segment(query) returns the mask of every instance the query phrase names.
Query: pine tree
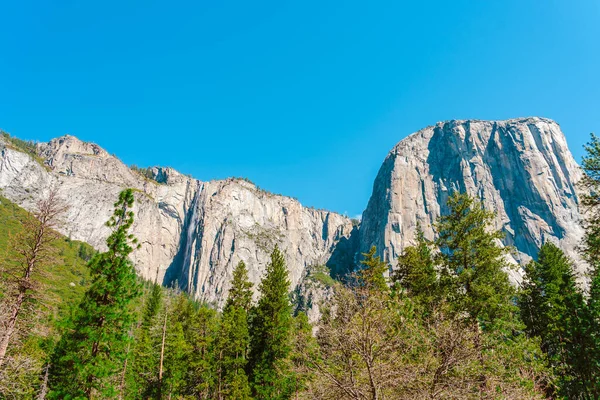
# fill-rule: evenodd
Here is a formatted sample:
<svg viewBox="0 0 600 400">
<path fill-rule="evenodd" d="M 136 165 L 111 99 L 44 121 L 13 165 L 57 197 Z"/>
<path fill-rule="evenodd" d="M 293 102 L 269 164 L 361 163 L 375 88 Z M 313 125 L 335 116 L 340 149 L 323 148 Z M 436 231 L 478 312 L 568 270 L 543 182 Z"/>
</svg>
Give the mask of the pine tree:
<svg viewBox="0 0 600 400">
<path fill-rule="evenodd" d="M 245 370 L 247 362 L 247 355 L 249 344 L 249 318 L 248 313 L 251 307 L 252 295 L 252 283 L 248 281 L 248 272 L 244 263 L 240 261 L 234 271 L 231 287 L 221 320 L 216 346 L 217 386 L 217 399 L 235 399 L 244 400 L 250 398 L 250 388 Z"/>
<path fill-rule="evenodd" d="M 440 250 L 437 258 L 441 268 L 441 285 L 454 309 L 459 314 L 464 313 L 472 324 L 485 328 L 491 325 L 497 320 L 508 315 L 515 310 L 512 304 L 514 290 L 509 281 L 505 269 L 511 268 L 504 258 L 507 249 L 498 245 L 498 240 L 504 237 L 502 232 L 489 230 L 494 218 L 494 213 L 486 211 L 482 205 L 466 194 L 455 192 L 448 200 L 449 214 L 441 216 L 436 227 L 438 237 L 436 244 Z"/>
<path fill-rule="evenodd" d="M 479 366 L 481 370 L 479 381 L 480 397 L 490 390 L 487 379 L 484 346 L 482 332 L 491 332 L 507 323 L 511 324 L 516 309 L 512 302 L 514 290 L 505 271 L 509 267 L 504 257 L 506 249 L 499 246 L 498 241 L 504 235 L 499 231 L 489 230 L 495 214 L 485 210 L 482 205 L 466 194 L 455 192 L 448 198 L 449 213 L 440 217 L 436 228 L 438 236 L 436 243 L 440 250 L 437 259 L 441 269 L 440 284 L 442 292 L 453 314 L 464 319 L 466 325 L 472 330 L 474 346 L 479 358 Z"/>
<path fill-rule="evenodd" d="M 120 193 L 113 215 L 106 224 L 114 230 L 107 239 L 108 252 L 95 255 L 89 264 L 91 279 L 91 285 L 71 319 L 54 353 L 50 375 L 51 398 L 109 398 L 116 396 L 115 377 L 121 370 L 130 338 L 128 332 L 135 319 L 129 305 L 140 293 L 133 266 L 128 257 L 137 241 L 128 231 L 133 223 L 134 214 L 131 210 L 134 202 L 134 195 L 130 188 Z"/>
<path fill-rule="evenodd" d="M 585 376 L 585 380 L 590 384 L 587 393 L 595 398 L 600 398 L 600 333 L 600 286 L 600 139 L 592 133 L 590 142 L 585 146 L 586 154 L 583 158 L 582 163 L 584 174 L 579 186 L 585 191 L 581 198 L 581 202 L 585 212 L 585 234 L 583 246 L 583 258 L 588 262 L 590 269 L 589 279 L 590 283 L 589 295 L 586 306 L 586 314 L 584 320 L 587 342 L 587 346 L 585 350 L 590 358 Z"/>
<path fill-rule="evenodd" d="M 259 288 L 261 296 L 252 316 L 250 353 L 248 367 L 248 371 L 253 393 L 256 399 L 274 400 L 290 398 L 294 386 L 287 361 L 291 348 L 290 336 L 292 325 L 291 307 L 289 293 L 290 282 L 283 255 L 276 246 L 271 255 L 271 261 L 267 266 L 266 275 L 261 282 Z"/>
<path fill-rule="evenodd" d="M 559 392 L 569 397 L 580 389 L 574 389 L 581 385 L 580 373 L 581 361 L 588 357 L 582 350 L 582 333 L 581 319 L 584 314 L 584 299 L 577 287 L 570 260 L 557 246 L 548 242 L 543 245 L 538 254 L 538 260 L 530 262 L 525 268 L 525 275 L 522 289 L 519 294 L 519 304 L 521 311 L 521 317 L 526 327 L 527 334 L 531 337 L 539 337 L 541 341 L 541 349 L 546 353 L 549 366 L 555 369 L 558 380 Z"/>
<path fill-rule="evenodd" d="M 368 253 L 363 253 L 363 260 L 360 262 L 363 267 L 358 271 L 357 276 L 358 284 L 364 286 L 370 290 L 385 291 L 388 289 L 387 281 L 384 274 L 389 271 L 389 267 L 387 263 L 383 262 L 379 256 L 376 256 L 377 250 L 373 245 Z"/>
<path fill-rule="evenodd" d="M 422 229 L 418 226 L 416 237 L 416 245 L 405 248 L 403 252 L 398 258 L 398 265 L 392 276 L 393 281 L 397 283 L 406 291 L 409 296 L 422 306 L 430 310 L 436 303 L 439 299 L 438 286 L 438 278 L 430 243 L 424 236 Z"/>
<path fill-rule="evenodd" d="M 183 361 L 173 363 L 169 360 L 177 360 L 180 356 L 175 353 L 172 357 L 169 352 L 177 350 L 177 346 L 167 344 L 165 350 L 165 363 L 164 367 L 165 377 L 173 377 L 171 384 L 174 390 L 168 395 L 175 398 L 188 396 L 203 399 L 214 398 L 215 373 L 216 369 L 214 363 L 215 339 L 217 335 L 217 314 L 215 310 L 205 305 L 201 305 L 190 299 L 186 294 L 181 294 L 176 301 L 172 311 L 169 312 L 167 341 L 180 341 L 179 347 L 184 347 L 188 349 L 182 354 Z M 172 329 L 179 329 L 180 325 L 184 337 L 171 333 Z M 167 386 L 163 392 L 166 396 L 169 392 L 165 392 L 168 388 Z M 180 373 L 180 369 L 186 373 Z M 181 384 L 176 382 L 182 380 Z"/>
<path fill-rule="evenodd" d="M 127 385 L 126 398 L 152 397 L 156 392 L 157 388 L 157 374 L 159 359 L 159 347 L 157 331 L 159 321 L 157 317 L 161 308 L 163 300 L 163 290 L 159 284 L 153 284 L 151 292 L 145 304 L 142 314 L 141 323 L 135 333 L 135 342 L 131 353 L 129 366 L 126 377 Z"/>
</svg>

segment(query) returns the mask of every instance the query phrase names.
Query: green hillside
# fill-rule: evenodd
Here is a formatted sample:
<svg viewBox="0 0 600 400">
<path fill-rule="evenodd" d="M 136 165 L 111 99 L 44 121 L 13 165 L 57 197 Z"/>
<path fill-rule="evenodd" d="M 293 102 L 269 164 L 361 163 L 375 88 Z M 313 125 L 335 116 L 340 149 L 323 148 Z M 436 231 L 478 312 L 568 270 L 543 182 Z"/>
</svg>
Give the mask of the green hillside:
<svg viewBox="0 0 600 400">
<path fill-rule="evenodd" d="M 86 264 L 88 259 L 94 254 L 94 249 L 87 244 L 62 236 L 52 244 L 56 251 L 55 262 L 51 264 L 39 275 L 42 286 L 35 299 L 29 303 L 21 316 L 18 328 L 19 332 L 27 332 L 23 335 L 17 334 L 9 347 L 9 360 L 0 373 L 0 399 L 18 399 L 35 398 L 42 377 L 41 372 L 46 364 L 53 347 L 58 337 L 58 325 L 61 317 L 66 315 L 71 307 L 78 303 L 85 290 L 89 274 Z M 0 195 L 0 283 L 6 283 L 7 271 L 13 252 L 11 241 L 24 229 L 23 222 L 28 216 L 28 212 Z M 0 302 L 4 298 L 0 284 Z"/>
<path fill-rule="evenodd" d="M 87 279 L 89 274 L 86 267 L 86 263 L 94 252 L 93 248 L 85 243 L 71 240 L 65 236 L 55 243 L 58 256 L 57 262 L 48 268 L 43 279 L 45 287 L 45 303 L 57 308 L 65 304 L 71 304 L 83 294 Z M 6 254 L 10 251 L 9 247 L 10 237 L 15 236 L 22 228 L 22 220 L 27 216 L 28 212 L 0 195 L 0 254 Z"/>
</svg>

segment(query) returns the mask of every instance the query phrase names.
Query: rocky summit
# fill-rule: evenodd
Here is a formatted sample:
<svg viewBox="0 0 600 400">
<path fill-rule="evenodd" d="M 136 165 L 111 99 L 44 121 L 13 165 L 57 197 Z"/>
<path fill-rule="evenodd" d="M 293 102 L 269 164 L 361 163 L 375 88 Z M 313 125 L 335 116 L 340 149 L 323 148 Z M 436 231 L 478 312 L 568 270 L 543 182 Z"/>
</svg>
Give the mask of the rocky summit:
<svg viewBox="0 0 600 400">
<path fill-rule="evenodd" d="M 413 134 L 401 141 L 390 151 L 376 177 L 371 198 L 363 215 L 360 233 L 360 249 L 365 252 L 372 245 L 376 245 L 384 259 L 392 262 L 406 246 L 412 244 L 418 224 L 427 238 L 434 239 L 433 227 L 438 216 L 444 213 L 447 198 L 454 190 L 465 191 L 481 200 L 487 209 L 497 212 L 495 228 L 505 231 L 504 244 L 512 247 L 512 259 L 519 265 L 532 259 L 545 241 L 552 241 L 561 247 L 572 258 L 577 258 L 576 248 L 583 235 L 576 184 L 581 177 L 581 172 L 567 146 L 566 140 L 558 124 L 551 120 L 540 118 L 525 118 L 502 121 L 487 121 L 469 120 L 441 122 Z M 512 273 L 513 280 L 519 280 L 519 270 Z"/>
<path fill-rule="evenodd" d="M 201 300 L 220 305 L 225 300 L 234 266 L 242 259 L 248 266 L 251 281 L 258 285 L 275 244 L 285 253 L 293 287 L 299 285 L 311 266 L 327 264 L 334 272 L 342 272 L 355 265 L 359 254 L 376 244 L 382 256 L 392 264 L 405 246 L 412 244 L 418 223 L 431 240 L 436 218 L 445 211 L 445 201 L 453 190 L 466 191 L 482 200 L 486 207 L 497 212 L 496 227 L 507 233 L 503 243 L 514 248 L 512 259 L 518 263 L 530 261 L 544 241 L 552 240 L 573 257 L 577 257 L 575 248 L 583 234 L 576 185 L 582 174 L 571 154 L 558 124 L 548 119 L 527 118 L 502 121 L 448 121 L 421 130 L 398 143 L 387 156 L 375 180 L 372 195 L 358 228 L 350 219 L 332 212 L 304 207 L 295 199 L 266 192 L 245 179 L 199 181 L 169 168 L 156 167 L 141 171 L 130 168 L 95 144 L 83 142 L 72 136 L 64 136 L 36 146 L 33 155 L 14 145 L 10 139 L 0 137 L 0 194 L 28 209 L 32 209 L 38 199 L 54 187 L 69 208 L 64 216 L 63 233 L 74 239 L 85 241 L 102 251 L 109 229 L 103 224 L 110 217 L 117 194 L 127 186 L 137 191 L 133 232 L 141 245 L 132 258 L 140 275 L 167 285 L 175 282 Z"/>
</svg>

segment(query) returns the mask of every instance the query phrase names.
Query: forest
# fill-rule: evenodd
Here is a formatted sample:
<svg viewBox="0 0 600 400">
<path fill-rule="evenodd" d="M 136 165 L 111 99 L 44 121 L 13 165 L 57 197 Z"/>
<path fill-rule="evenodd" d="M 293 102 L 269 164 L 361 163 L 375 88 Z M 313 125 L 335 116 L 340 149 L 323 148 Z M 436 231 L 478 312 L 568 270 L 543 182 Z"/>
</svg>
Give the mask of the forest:
<svg viewBox="0 0 600 400">
<path fill-rule="evenodd" d="M 363 254 L 359 267 L 342 276 L 331 277 L 324 266 L 317 269 L 315 283 L 327 286 L 328 301 L 321 305 L 321 320 L 314 324 L 293 305 L 285 254 L 275 247 L 255 297 L 247 266 L 240 261 L 233 274 L 230 291 L 222 309 L 197 301 L 175 287 L 165 288 L 137 277 L 130 255 L 139 245 L 131 231 L 135 193 L 132 189 L 121 191 L 108 224 L 111 230 L 104 253 L 70 240 L 56 233 L 64 210 L 53 191 L 30 214 L 0 197 L 0 399 L 354 399 L 358 400 L 417 399 L 600 399 L 600 140 L 592 134 L 583 159 L 580 204 L 585 213 L 585 236 L 580 247 L 581 261 L 571 260 L 551 241 L 542 244 L 537 258 L 525 266 L 522 284 L 512 284 L 506 271 L 522 268 L 508 262 L 506 256 L 512 249 L 499 244 L 504 233 L 493 229 L 494 211 L 485 209 L 478 199 L 457 191 L 448 196 L 447 210 L 433 226 L 437 239 L 429 242 L 420 228 L 413 245 L 405 248 L 393 267 L 379 258 L 376 247 Z M 585 262 L 590 272 L 585 276 L 576 275 L 574 262 Z"/>
</svg>

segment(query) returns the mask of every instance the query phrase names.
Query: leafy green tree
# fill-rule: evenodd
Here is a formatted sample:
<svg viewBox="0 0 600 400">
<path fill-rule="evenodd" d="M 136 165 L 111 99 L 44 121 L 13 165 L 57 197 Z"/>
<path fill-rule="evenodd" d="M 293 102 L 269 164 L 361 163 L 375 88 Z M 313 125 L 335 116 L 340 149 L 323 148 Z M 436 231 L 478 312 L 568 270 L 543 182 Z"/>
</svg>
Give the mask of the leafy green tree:
<svg viewBox="0 0 600 400">
<path fill-rule="evenodd" d="M 115 377 L 121 370 L 126 354 L 127 345 L 130 339 L 128 332 L 134 320 L 130 304 L 140 293 L 133 265 L 128 257 L 138 241 L 128 232 L 134 220 L 134 214 L 131 210 L 134 202 L 134 195 L 130 188 L 120 193 L 113 215 L 106 224 L 114 230 L 107 239 L 108 251 L 95 255 L 89 265 L 92 283 L 71 319 L 67 323 L 67 327 L 54 353 L 50 375 L 51 398 L 108 398 L 116 396 Z"/>
<path fill-rule="evenodd" d="M 292 319 L 289 292 L 290 283 L 283 255 L 276 246 L 271 255 L 271 260 L 266 269 L 266 275 L 261 282 L 259 288 L 261 295 L 258 304 L 252 314 L 250 353 L 249 358 L 248 369 L 252 390 L 255 398 L 273 400 L 290 398 L 294 385 L 294 380 L 291 376 L 287 359 L 291 350 L 291 339 Z"/>
<path fill-rule="evenodd" d="M 361 260 L 362 269 L 358 270 L 357 277 L 358 284 L 364 286 L 369 289 L 375 290 L 386 291 L 388 290 L 387 279 L 386 281 L 385 273 L 389 271 L 389 267 L 387 263 L 383 262 L 379 256 L 376 256 L 377 251 L 375 246 L 373 245 L 368 253 L 363 253 L 363 260 Z"/>
<path fill-rule="evenodd" d="M 242 400 L 250 398 L 250 387 L 245 370 L 247 362 L 247 354 L 249 346 L 249 314 L 252 298 L 252 284 L 248 279 L 248 272 L 244 262 L 240 261 L 233 273 L 232 284 L 220 323 L 219 332 L 216 341 L 217 391 L 217 399 L 238 399 Z"/>
</svg>

